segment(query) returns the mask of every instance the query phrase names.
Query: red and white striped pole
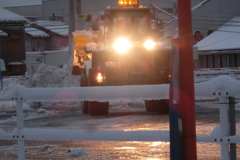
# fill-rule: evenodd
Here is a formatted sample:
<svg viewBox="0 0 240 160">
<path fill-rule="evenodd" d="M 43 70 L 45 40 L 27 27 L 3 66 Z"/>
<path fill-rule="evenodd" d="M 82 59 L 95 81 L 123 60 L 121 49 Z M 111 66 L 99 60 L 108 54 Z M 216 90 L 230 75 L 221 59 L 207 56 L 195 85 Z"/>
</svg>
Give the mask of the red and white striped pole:
<svg viewBox="0 0 240 160">
<path fill-rule="evenodd" d="M 193 55 L 192 32 L 192 25 L 191 4 L 191 0 L 178 0 L 178 24 L 179 42 L 180 70 L 180 96 L 180 112 L 182 120 L 182 160 L 197 160 L 196 141 L 196 135 L 195 112 L 195 106 L 194 83 L 194 70 Z"/>
</svg>

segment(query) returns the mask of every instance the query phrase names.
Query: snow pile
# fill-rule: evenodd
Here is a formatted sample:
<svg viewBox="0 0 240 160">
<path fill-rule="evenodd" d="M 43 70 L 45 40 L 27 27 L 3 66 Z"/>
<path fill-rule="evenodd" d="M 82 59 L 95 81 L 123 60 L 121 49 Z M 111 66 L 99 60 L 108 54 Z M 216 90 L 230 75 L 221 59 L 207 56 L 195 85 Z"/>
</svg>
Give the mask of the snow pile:
<svg viewBox="0 0 240 160">
<path fill-rule="evenodd" d="M 27 108 L 30 110 L 27 110 L 27 111 L 23 113 L 23 119 L 26 120 L 30 120 L 42 118 L 51 116 L 56 115 L 58 115 L 58 113 L 54 111 L 49 110 L 45 110 L 45 112 L 34 112 L 31 108 Z M 17 121 L 17 117 L 15 116 L 11 116 L 11 117 L 0 121 L 0 125 L 2 123 L 12 122 L 16 122 Z M 0 115 L 5 115 L 5 114 L 3 111 Z M 14 108 L 16 108 L 15 105 Z M 40 110 L 42 110 L 41 108 Z"/>
<path fill-rule="evenodd" d="M 230 76 L 226 75 L 222 75 L 206 82 L 199 83 L 195 83 L 195 98 L 206 98 L 206 99 L 215 97 L 216 96 L 220 93 L 221 96 L 232 96 L 236 98 L 239 98 L 240 96 L 240 81 L 238 81 Z"/>
<path fill-rule="evenodd" d="M 1 101 L 0 104 L 0 110 L 1 112 L 10 111 L 16 111 L 16 102 L 14 101 Z M 25 110 L 30 110 L 29 106 L 27 106 L 29 105 L 24 103 L 23 108 Z"/>
<path fill-rule="evenodd" d="M 62 87 L 75 87 L 80 85 L 79 82 L 79 76 L 72 76 L 70 68 L 66 65 L 63 66 L 63 68 L 58 68 L 54 66 L 49 66 L 45 64 L 41 64 L 39 67 L 38 72 L 28 81 L 24 84 L 22 85 L 29 88 L 43 88 Z"/>
<path fill-rule="evenodd" d="M 17 78 L 13 80 L 9 79 L 11 81 L 3 87 L 3 89 L 0 93 L 0 95 L 6 95 L 9 91 L 11 89 L 17 84 L 19 84 L 27 88 L 44 88 L 63 87 L 79 87 L 80 85 L 80 76 L 73 76 L 71 73 L 71 69 L 66 65 L 63 66 L 63 68 L 58 68 L 55 66 L 49 66 L 45 64 L 42 63 L 39 67 L 37 73 L 32 76 L 21 77 L 17 77 Z"/>
<path fill-rule="evenodd" d="M 58 87 L 62 88 L 67 87 L 80 87 L 80 76 L 72 76 L 70 68 L 66 65 L 63 66 L 63 68 L 58 68 L 54 66 L 49 66 L 45 64 L 41 64 L 36 74 L 32 76 L 19 77 L 4 79 L 4 86 L 1 92 L 0 91 L 0 96 L 4 96 L 8 94 L 12 88 L 19 84 L 28 88 L 53 88 Z M 80 106 L 80 104 L 75 102 L 75 103 L 70 102 L 62 103 L 64 102 L 59 103 L 33 102 L 27 102 L 23 104 L 24 114 L 24 120 L 39 118 L 54 115 L 61 113 L 65 113 L 71 110 L 73 107 Z M 1 115 L 5 114 L 9 111 L 16 111 L 16 101 L 0 101 L 0 109 Z M 12 121 L 16 121 L 16 117 L 14 116 L 8 118 L 0 122 L 2 123 Z"/>
<path fill-rule="evenodd" d="M 71 154 L 73 157 L 78 157 L 84 155 L 88 155 L 91 153 L 85 152 L 83 148 L 78 148 L 74 150 L 73 150 Z"/>
</svg>

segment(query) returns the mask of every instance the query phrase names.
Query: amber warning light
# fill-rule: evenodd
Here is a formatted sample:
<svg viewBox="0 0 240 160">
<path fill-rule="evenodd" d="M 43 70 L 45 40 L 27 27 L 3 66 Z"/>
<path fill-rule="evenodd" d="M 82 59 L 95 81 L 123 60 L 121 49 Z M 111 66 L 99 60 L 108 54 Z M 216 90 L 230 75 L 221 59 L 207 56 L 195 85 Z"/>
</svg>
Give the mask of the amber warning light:
<svg viewBox="0 0 240 160">
<path fill-rule="evenodd" d="M 138 0 L 119 0 L 118 4 L 121 6 L 134 6 L 138 5 Z"/>
</svg>

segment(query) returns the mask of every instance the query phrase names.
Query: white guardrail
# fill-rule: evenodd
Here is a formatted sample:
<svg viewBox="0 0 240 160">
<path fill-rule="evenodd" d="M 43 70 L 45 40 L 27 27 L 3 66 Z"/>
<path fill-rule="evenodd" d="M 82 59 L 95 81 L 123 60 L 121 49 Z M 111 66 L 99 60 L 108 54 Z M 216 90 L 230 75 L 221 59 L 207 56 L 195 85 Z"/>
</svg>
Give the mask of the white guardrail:
<svg viewBox="0 0 240 160">
<path fill-rule="evenodd" d="M 240 67 L 236 67 L 232 68 L 199 68 L 194 71 L 194 76 L 195 82 L 202 82 L 210 80 L 220 75 L 228 75 L 238 80 L 240 80 Z"/>
<path fill-rule="evenodd" d="M 98 87 L 54 88 L 26 88 L 17 84 L 6 96 L 0 96 L 0 101 L 10 101 L 8 100 L 16 101 L 17 107 L 17 128 L 11 133 L 6 133 L 4 130 L 0 129 L 0 139 L 14 139 L 18 141 L 18 160 L 25 160 L 25 140 L 88 140 L 111 141 L 170 141 L 169 135 L 169 131 L 117 131 L 113 130 L 109 131 L 91 130 L 75 130 L 53 129 L 36 129 L 24 128 L 23 109 L 23 105 L 24 101 L 42 101 L 46 102 L 61 101 L 93 101 L 91 100 L 103 101 L 133 100 L 156 99 L 169 99 L 169 85 L 165 84 L 165 85 L 128 86 L 114 87 L 115 86 L 107 87 Z M 195 99 L 209 99 L 218 98 L 220 105 L 220 126 L 216 127 L 209 136 L 197 136 L 197 142 L 218 143 L 221 145 L 221 154 L 222 160 L 230 160 L 229 148 L 229 144 L 240 143 L 240 135 L 231 135 L 229 127 L 229 117 L 228 113 L 229 109 L 228 103 L 228 97 L 240 98 L 240 82 L 228 76 L 221 76 L 207 82 L 197 83 L 195 85 Z"/>
</svg>

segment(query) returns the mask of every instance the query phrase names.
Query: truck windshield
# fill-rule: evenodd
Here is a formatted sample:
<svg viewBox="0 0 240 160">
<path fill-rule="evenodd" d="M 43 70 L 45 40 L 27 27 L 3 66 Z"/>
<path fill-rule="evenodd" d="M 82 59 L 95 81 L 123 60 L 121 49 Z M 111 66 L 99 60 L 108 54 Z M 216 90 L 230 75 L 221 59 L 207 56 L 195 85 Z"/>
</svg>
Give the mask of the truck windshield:
<svg viewBox="0 0 240 160">
<path fill-rule="evenodd" d="M 141 13 L 143 12 L 135 11 L 137 12 L 132 11 L 134 12 L 116 12 L 113 14 L 109 15 L 108 20 L 108 33 L 106 33 L 112 37 L 109 39 L 114 39 L 120 36 L 128 37 L 132 39 L 136 39 L 142 36 L 146 36 L 147 35 L 149 30 L 150 30 L 150 21 L 149 14 L 148 14 L 145 12 Z"/>
</svg>

